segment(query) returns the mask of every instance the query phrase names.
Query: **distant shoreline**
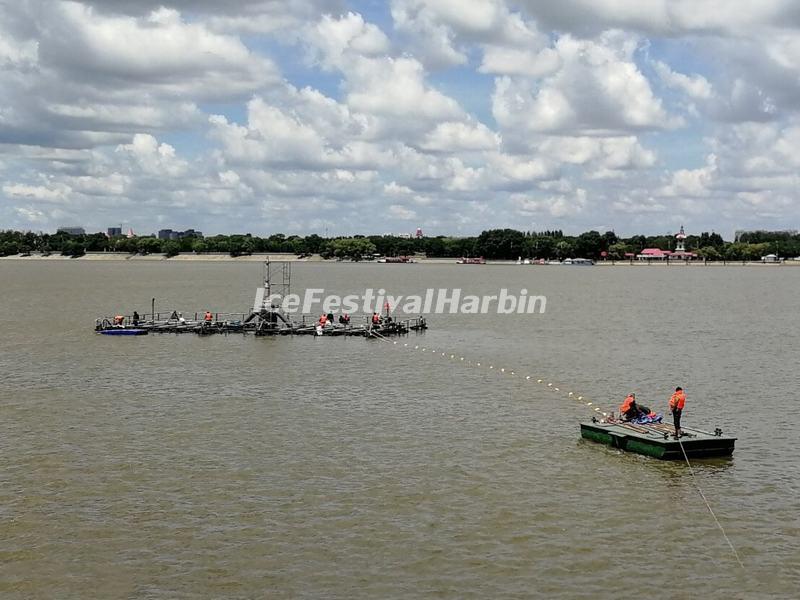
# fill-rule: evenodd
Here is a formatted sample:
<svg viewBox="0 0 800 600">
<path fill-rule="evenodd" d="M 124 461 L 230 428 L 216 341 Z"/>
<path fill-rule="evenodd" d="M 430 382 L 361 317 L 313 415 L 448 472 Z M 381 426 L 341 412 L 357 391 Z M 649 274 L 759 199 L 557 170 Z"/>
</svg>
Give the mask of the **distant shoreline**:
<svg viewBox="0 0 800 600">
<path fill-rule="evenodd" d="M 226 253 L 180 254 L 169 258 L 159 253 L 144 255 L 110 252 L 89 252 L 82 256 L 75 258 L 54 253 L 46 257 L 34 252 L 29 256 L 16 255 L 0 257 L 0 261 L 25 261 L 30 262 L 53 261 L 79 261 L 164 262 L 262 262 L 268 259 L 274 261 L 323 263 L 352 262 L 333 259 L 324 259 L 318 255 L 300 258 L 296 254 L 262 253 L 232 257 Z M 769 267 L 800 266 L 800 261 L 790 260 L 778 263 L 764 263 L 760 261 L 713 261 L 705 262 L 701 260 L 687 262 L 681 261 L 642 261 L 609 260 L 596 262 L 594 266 L 607 267 L 673 267 L 677 268 L 690 267 L 754 266 Z M 415 257 L 414 262 L 420 264 L 456 264 L 457 258 L 425 257 Z M 485 265 L 510 265 L 523 267 L 564 266 L 569 265 L 519 265 L 513 260 L 487 260 Z M 465 267 L 476 268 L 484 265 L 464 265 Z M 361 263 L 370 263 L 377 264 L 376 261 L 357 261 Z"/>
</svg>

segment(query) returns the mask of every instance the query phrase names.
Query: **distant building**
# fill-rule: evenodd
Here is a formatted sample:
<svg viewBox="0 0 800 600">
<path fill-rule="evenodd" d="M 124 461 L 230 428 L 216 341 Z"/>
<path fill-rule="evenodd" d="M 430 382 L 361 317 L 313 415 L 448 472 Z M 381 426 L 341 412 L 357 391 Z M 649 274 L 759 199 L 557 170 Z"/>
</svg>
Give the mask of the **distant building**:
<svg viewBox="0 0 800 600">
<path fill-rule="evenodd" d="M 685 246 L 686 234 L 682 225 L 680 231 L 675 235 L 676 241 L 676 249 L 674 252 L 657 248 L 646 248 L 635 257 L 640 261 L 663 260 L 692 260 L 698 257 L 696 253 L 686 251 Z"/>
<path fill-rule="evenodd" d="M 664 260 L 668 259 L 671 253 L 670 251 L 665 251 L 658 248 L 644 248 L 641 253 L 635 257 L 639 260 Z"/>
<path fill-rule="evenodd" d="M 109 227 L 107 230 L 107 237 L 111 238 L 114 237 L 121 236 L 122 234 L 122 228 L 120 227 Z"/>
<path fill-rule="evenodd" d="M 69 226 L 65 227 L 60 227 L 57 229 L 57 233 L 65 233 L 71 235 L 85 235 L 85 230 L 83 227 L 75 226 Z"/>
<path fill-rule="evenodd" d="M 670 260 L 691 260 L 697 258 L 697 254 L 695 253 L 686 251 L 685 246 L 685 241 L 687 237 L 685 233 L 683 225 L 682 224 L 679 233 L 675 235 L 676 241 L 676 249 L 669 257 Z"/>
<path fill-rule="evenodd" d="M 177 231 L 170 229 L 162 229 L 157 233 L 157 238 L 163 240 L 178 240 L 187 237 L 196 237 L 201 238 L 203 237 L 202 232 L 192 229 L 188 229 L 185 231 Z"/>
<path fill-rule="evenodd" d="M 126 234 L 126 237 L 129 239 L 135 238 L 137 237 L 132 228 L 129 228 Z"/>
<path fill-rule="evenodd" d="M 422 228 L 417 228 L 416 231 L 416 238 L 422 238 L 424 237 Z"/>
</svg>

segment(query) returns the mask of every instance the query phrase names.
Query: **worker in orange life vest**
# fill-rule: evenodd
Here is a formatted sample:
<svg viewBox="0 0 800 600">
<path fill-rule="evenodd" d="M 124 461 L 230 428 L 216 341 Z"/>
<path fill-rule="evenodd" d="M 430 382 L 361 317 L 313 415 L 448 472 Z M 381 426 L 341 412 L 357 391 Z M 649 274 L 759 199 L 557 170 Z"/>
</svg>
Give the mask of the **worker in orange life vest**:
<svg viewBox="0 0 800 600">
<path fill-rule="evenodd" d="M 675 431 L 675 438 L 678 439 L 681 435 L 680 423 L 682 411 L 685 405 L 686 396 L 681 387 L 679 385 L 671 397 L 669 403 L 669 408 L 673 415 Z"/>
<path fill-rule="evenodd" d="M 211 312 L 210 311 L 206 311 L 204 317 L 205 322 L 210 324 L 212 322 L 213 318 L 213 316 Z"/>
<path fill-rule="evenodd" d="M 319 323 L 323 328 L 327 324 L 328 318 L 329 317 L 325 314 L 322 314 L 319 319 Z"/>
<path fill-rule="evenodd" d="M 630 393 L 619 407 L 620 418 L 626 420 L 630 420 L 637 417 L 639 414 L 639 409 L 635 400 L 635 393 Z"/>
</svg>

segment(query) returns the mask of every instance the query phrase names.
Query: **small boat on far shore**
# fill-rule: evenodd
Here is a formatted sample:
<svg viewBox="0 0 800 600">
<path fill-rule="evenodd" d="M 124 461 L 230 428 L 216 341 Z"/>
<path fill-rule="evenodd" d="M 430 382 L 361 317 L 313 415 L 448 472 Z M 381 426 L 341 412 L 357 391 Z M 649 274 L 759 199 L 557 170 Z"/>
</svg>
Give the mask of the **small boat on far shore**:
<svg viewBox="0 0 800 600">
<path fill-rule="evenodd" d="M 467 257 L 463 257 L 455 262 L 458 264 L 486 264 L 485 258 L 481 257 L 475 257 L 471 258 Z"/>
<path fill-rule="evenodd" d="M 401 264 L 409 264 L 417 262 L 411 257 L 407 256 L 396 256 L 394 257 L 384 257 L 377 260 L 378 263 Z"/>
</svg>

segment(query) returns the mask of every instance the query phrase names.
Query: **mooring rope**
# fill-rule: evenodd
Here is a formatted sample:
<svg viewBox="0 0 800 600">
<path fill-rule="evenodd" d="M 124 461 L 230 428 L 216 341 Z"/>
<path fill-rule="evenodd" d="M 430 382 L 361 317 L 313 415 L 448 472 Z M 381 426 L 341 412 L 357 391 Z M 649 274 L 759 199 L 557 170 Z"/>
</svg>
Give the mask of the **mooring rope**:
<svg viewBox="0 0 800 600">
<path fill-rule="evenodd" d="M 739 566 L 744 570 L 744 566 L 735 547 L 718 519 L 706 497 L 699 485 L 696 476 L 680 439 L 677 439 L 696 488 L 730 548 Z M 587 401 L 583 396 L 570 391 L 566 393 L 567 397 L 578 401 L 586 407 L 607 417 L 608 413 L 603 411 L 591 401 Z M 438 353 L 434 350 L 430 350 L 432 354 L 441 354 L 441 356 L 469 364 L 473 364 L 478 367 L 487 365 L 469 360 L 462 356 L 458 356 L 444 352 Z M 542 378 L 533 379 L 531 375 L 526 375 L 524 380 L 543 384 L 556 393 L 561 392 L 560 388 L 551 382 L 545 382 Z M 391 340 L 376 331 L 370 333 L 380 340 L 392 345 L 398 345 L 397 341 Z M 492 365 L 488 365 L 488 369 L 513 376 L 517 375 L 515 371 L 503 368 L 497 369 Z M 417 345 L 411 346 L 405 342 L 402 346 L 415 350 L 426 352 L 427 348 Z"/>
<path fill-rule="evenodd" d="M 695 474 L 679 436 L 677 439 L 680 447 L 696 488 L 713 518 L 715 522 L 729 546 L 740 567 L 744 570 L 744 565 L 737 551 L 722 525 L 715 514 L 705 495 L 699 485 Z"/>
</svg>

